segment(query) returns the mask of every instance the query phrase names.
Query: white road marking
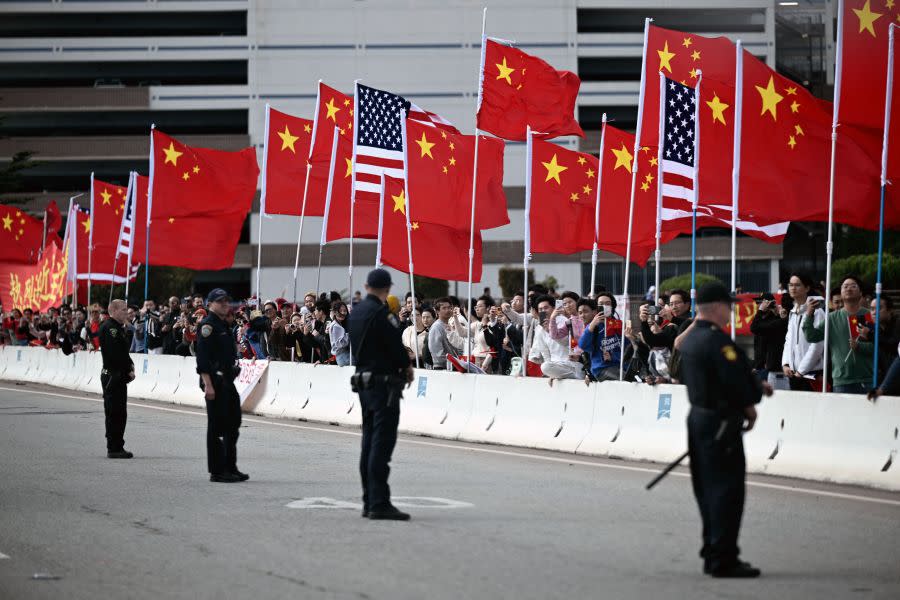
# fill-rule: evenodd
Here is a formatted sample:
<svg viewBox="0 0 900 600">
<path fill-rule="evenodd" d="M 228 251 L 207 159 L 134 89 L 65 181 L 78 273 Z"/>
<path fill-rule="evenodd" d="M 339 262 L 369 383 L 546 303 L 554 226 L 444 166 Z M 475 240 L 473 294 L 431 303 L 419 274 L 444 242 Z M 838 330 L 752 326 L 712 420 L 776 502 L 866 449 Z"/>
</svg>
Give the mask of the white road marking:
<svg viewBox="0 0 900 600">
<path fill-rule="evenodd" d="M 361 510 L 363 504 L 338 500 L 326 497 L 310 497 L 294 501 L 284 505 L 288 508 L 295 509 L 346 509 Z"/>
<path fill-rule="evenodd" d="M 638 467 L 580 460 L 574 458 L 549 456 L 518 451 L 502 450 L 483 447 L 476 447 L 398 438 L 399 443 L 506 456 L 572 465 L 654 474 L 660 471 L 656 468 Z M 797 486 L 768 483 L 748 479 L 745 485 L 755 487 L 818 496 L 893 506 L 900 506 L 900 500 L 896 500 L 856 494 L 833 492 Z M 361 437 L 360 432 L 278 422 L 279 421 L 244 417 L 243 421 L 278 427 Z M 102 399 L 58 393 L 14 388 L 0 387 L 0 391 L 4 391 L 58 397 L 102 403 Z M 133 402 L 129 402 L 129 406 L 145 408 L 158 411 L 207 417 L 205 412 L 170 408 Z M 673 471 L 670 475 L 689 479 L 690 473 Z"/>
<path fill-rule="evenodd" d="M 0 560 L 5 559 L 9 559 L 11 558 L 7 555 L 1 552 L 0 553 Z"/>
<path fill-rule="evenodd" d="M 392 504 L 399 508 L 426 508 L 445 509 L 468 508 L 474 507 L 474 504 L 467 502 L 435 497 L 419 497 L 391 496 Z M 361 510 L 363 507 L 361 503 L 344 501 L 326 497 L 311 497 L 293 501 L 285 505 L 289 509 L 346 509 Z"/>
</svg>

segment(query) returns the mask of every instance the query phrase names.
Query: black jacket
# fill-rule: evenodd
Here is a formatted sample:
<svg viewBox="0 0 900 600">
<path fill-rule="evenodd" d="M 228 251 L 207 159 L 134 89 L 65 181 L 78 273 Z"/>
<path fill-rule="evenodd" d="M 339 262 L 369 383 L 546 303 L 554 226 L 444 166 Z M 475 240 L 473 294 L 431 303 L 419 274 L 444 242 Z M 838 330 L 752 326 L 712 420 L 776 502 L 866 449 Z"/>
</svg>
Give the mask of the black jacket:
<svg viewBox="0 0 900 600">
<path fill-rule="evenodd" d="M 753 357 L 756 368 L 764 368 L 772 372 L 778 373 L 782 371 L 782 357 L 788 326 L 788 319 L 783 319 L 771 310 L 758 311 L 752 320 L 750 326 L 751 333 L 760 341 L 759 350 L 763 355 Z"/>
<path fill-rule="evenodd" d="M 126 333 L 125 326 L 108 317 L 100 326 L 98 334 L 104 369 L 112 373 L 128 373 L 135 368 L 129 354 L 129 348 L 130 344 Z"/>
<path fill-rule="evenodd" d="M 399 371 L 407 368 L 410 364 L 408 354 L 402 342 L 402 332 L 399 326 L 399 321 L 376 296 L 370 294 L 351 311 L 347 321 L 354 364 L 358 372 L 370 371 L 376 374 L 395 375 Z"/>
</svg>

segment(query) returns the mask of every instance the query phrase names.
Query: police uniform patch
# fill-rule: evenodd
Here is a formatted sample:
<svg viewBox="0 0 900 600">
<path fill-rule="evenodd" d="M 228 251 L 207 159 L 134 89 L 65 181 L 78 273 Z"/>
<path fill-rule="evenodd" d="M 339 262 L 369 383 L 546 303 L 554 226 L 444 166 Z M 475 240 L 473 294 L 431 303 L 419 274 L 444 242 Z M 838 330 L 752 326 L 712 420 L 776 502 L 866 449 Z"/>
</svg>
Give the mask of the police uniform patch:
<svg viewBox="0 0 900 600">
<path fill-rule="evenodd" d="M 726 345 L 721 350 L 723 355 L 727 361 L 732 362 L 736 361 L 738 356 L 734 346 L 730 345 Z"/>
<path fill-rule="evenodd" d="M 201 331 L 200 332 L 203 338 L 208 337 L 209 337 L 213 331 L 213 327 L 211 325 L 207 324 L 201 327 Z"/>
<path fill-rule="evenodd" d="M 118 333 L 118 330 L 115 328 L 110 328 L 110 334 L 112 337 L 116 337 Z"/>
</svg>

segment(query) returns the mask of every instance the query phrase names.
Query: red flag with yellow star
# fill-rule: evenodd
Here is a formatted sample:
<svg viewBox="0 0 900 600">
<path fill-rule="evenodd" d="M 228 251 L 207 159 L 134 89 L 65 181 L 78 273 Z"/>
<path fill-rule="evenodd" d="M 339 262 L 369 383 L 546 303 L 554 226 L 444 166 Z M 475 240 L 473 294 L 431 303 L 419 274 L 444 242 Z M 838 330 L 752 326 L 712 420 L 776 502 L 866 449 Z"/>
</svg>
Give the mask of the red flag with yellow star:
<svg viewBox="0 0 900 600">
<path fill-rule="evenodd" d="M 43 222 L 12 206 L 0 205 L 0 262 L 33 264 L 38 260 L 43 234 Z"/>
<path fill-rule="evenodd" d="M 185 216 L 219 219 L 226 215 L 238 214 L 240 221 L 249 211 L 255 194 L 259 172 L 254 148 L 247 148 L 236 152 L 190 147 L 154 128 L 152 133 L 151 182 L 151 219 Z"/>
<path fill-rule="evenodd" d="M 301 215 L 304 186 L 312 137 L 312 120 L 301 118 L 267 107 L 267 116 L 268 130 L 266 134 L 265 165 L 261 194 L 261 212 L 268 214 Z"/>
<path fill-rule="evenodd" d="M 326 231 L 326 241 L 350 238 L 351 214 L 352 152 L 352 140 L 339 136 L 332 183 L 331 198 L 328 204 Z M 379 202 L 365 197 L 357 198 L 353 212 L 353 238 L 376 239 L 378 235 Z"/>
<path fill-rule="evenodd" d="M 147 213 L 149 178 L 138 174 L 135 180 L 134 233 L 132 264 L 149 264 L 155 266 L 173 266 L 199 270 L 218 270 L 232 267 L 245 215 L 234 213 L 213 218 L 205 215 L 161 218 L 154 215 L 150 232 L 149 259 L 147 255 Z"/>
<path fill-rule="evenodd" d="M 477 128 L 491 133 L 503 139 L 522 141 L 526 139 L 526 130 L 528 126 L 541 137 L 554 137 L 566 135 L 585 136 L 574 115 L 575 105 L 581 82 L 577 75 L 569 71 L 558 71 L 541 59 L 486 37 L 481 77 L 481 100 L 477 114 Z"/>
<path fill-rule="evenodd" d="M 309 160 L 310 164 L 310 172 L 306 200 L 306 215 L 320 216 L 324 214 L 326 200 L 328 176 L 331 166 L 332 146 L 336 127 L 340 137 L 352 142 L 353 112 L 353 98 L 319 82 L 315 120 L 313 128 L 313 137 Z"/>
<path fill-rule="evenodd" d="M 409 273 L 409 247 L 407 237 L 406 209 L 410 210 L 410 237 L 413 259 L 413 270 L 415 274 L 439 279 L 458 281 L 468 281 L 468 264 L 469 232 L 463 230 L 417 220 L 418 208 L 413 197 L 407 205 L 403 180 L 385 176 L 384 206 L 381 251 L 381 262 L 405 273 Z M 473 265 L 473 281 L 480 281 L 482 272 L 482 245 L 480 233 L 476 232 L 475 237 Z"/>
<path fill-rule="evenodd" d="M 127 188 L 102 181 L 94 178 L 92 184 L 93 195 L 90 205 L 88 240 L 90 253 L 80 253 L 77 271 L 80 279 L 89 279 L 99 282 L 124 282 L 124 278 L 128 273 L 128 266 L 125 260 L 116 260 L 116 254 L 123 215 L 127 197 Z"/>
<path fill-rule="evenodd" d="M 418 121 L 407 119 L 407 165 L 410 195 L 415 204 L 415 213 L 419 222 L 435 223 L 467 231 L 471 228 L 471 207 L 475 136 L 450 133 Z M 505 144 L 502 140 L 483 135 L 479 141 L 475 225 L 478 231 L 502 226 L 509 223 L 506 199 L 503 189 L 503 157 Z"/>
</svg>

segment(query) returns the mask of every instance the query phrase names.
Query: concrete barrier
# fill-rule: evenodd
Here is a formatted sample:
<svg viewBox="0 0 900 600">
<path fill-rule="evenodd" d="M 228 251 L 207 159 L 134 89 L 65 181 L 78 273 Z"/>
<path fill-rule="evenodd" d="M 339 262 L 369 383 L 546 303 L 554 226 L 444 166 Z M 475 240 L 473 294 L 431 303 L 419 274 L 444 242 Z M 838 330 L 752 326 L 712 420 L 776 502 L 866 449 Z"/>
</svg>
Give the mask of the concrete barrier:
<svg viewBox="0 0 900 600">
<path fill-rule="evenodd" d="M 404 432 L 446 438 L 660 462 L 671 460 L 686 448 L 685 418 L 689 409 L 685 388 L 678 386 L 655 386 L 618 382 L 585 385 L 578 380 L 557 381 L 551 387 L 547 379 L 517 378 L 417 370 L 414 384 L 403 393 L 400 428 Z M 900 490 L 900 398 L 881 398 L 875 403 L 854 395 L 778 392 L 758 407 L 760 417 L 754 430 L 744 436 L 748 468 L 752 472 Z M 361 417 L 357 397 L 350 389 L 349 378 L 353 368 L 272 362 L 243 408 L 263 415 L 359 426 Z M 26 347 L 1 347 L 0 352 L 0 379 L 11 381 L 36 381 L 99 394 L 100 354 L 82 351 L 66 357 L 60 351 Z M 193 358 L 134 354 L 137 378 L 129 389 L 130 396 L 204 407 Z"/>
</svg>

